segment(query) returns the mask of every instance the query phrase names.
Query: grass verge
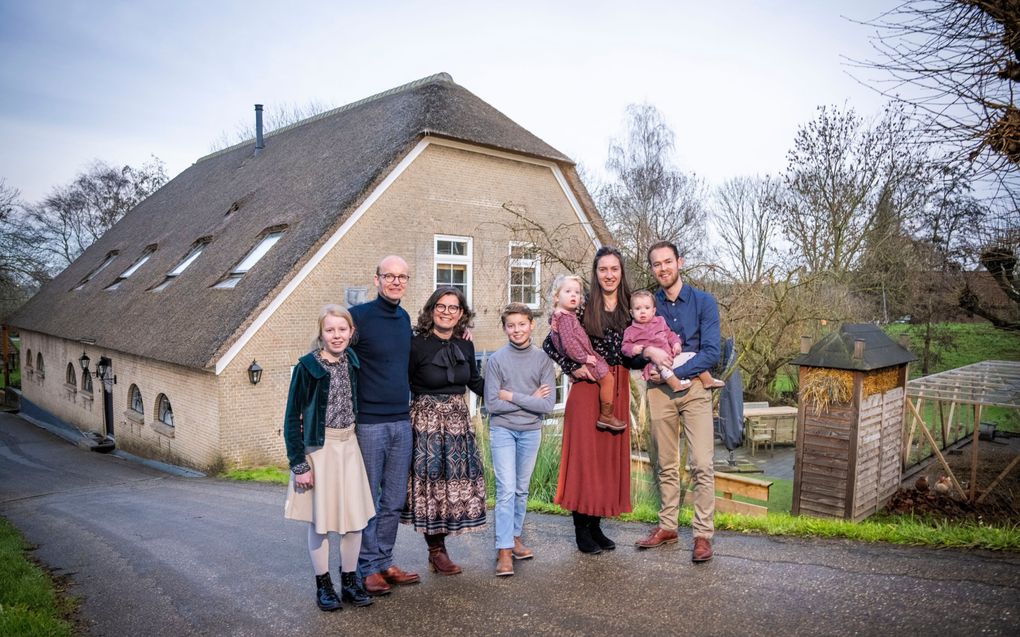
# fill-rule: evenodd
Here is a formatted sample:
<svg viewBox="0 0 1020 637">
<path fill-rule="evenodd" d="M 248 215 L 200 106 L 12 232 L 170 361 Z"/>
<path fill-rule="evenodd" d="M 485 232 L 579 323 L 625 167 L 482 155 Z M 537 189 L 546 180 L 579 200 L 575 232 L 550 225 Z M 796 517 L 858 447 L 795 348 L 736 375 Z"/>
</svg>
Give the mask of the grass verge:
<svg viewBox="0 0 1020 637">
<path fill-rule="evenodd" d="M 25 553 L 28 548 L 20 533 L 8 522 L 0 517 L 0 635 L 9 635 L 49 637 L 68 636 L 73 634 L 72 624 L 65 619 L 74 611 L 75 601 L 58 594 L 51 578 L 46 572 L 28 560 Z"/>
</svg>

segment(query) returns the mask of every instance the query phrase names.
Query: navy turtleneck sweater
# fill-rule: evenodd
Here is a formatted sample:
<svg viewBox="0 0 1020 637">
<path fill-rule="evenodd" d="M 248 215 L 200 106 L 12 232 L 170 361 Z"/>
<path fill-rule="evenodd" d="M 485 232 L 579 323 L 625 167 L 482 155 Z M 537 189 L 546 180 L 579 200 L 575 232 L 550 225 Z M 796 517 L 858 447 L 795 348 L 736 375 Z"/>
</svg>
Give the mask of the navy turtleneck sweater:
<svg viewBox="0 0 1020 637">
<path fill-rule="evenodd" d="M 350 308 L 356 330 L 356 342 L 353 347 L 361 362 L 358 383 L 358 406 L 357 423 L 364 424 L 409 420 L 409 404 L 410 390 L 408 370 L 412 334 L 409 315 L 399 304 L 378 296 L 375 300 Z"/>
</svg>

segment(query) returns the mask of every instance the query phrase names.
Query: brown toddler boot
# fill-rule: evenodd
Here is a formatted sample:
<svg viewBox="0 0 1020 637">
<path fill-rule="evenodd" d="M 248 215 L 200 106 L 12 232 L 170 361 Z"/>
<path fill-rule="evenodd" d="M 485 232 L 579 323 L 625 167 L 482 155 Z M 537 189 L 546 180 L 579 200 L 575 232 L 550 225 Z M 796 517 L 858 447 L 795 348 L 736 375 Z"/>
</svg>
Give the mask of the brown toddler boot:
<svg viewBox="0 0 1020 637">
<path fill-rule="evenodd" d="M 665 381 L 673 392 L 679 392 L 687 390 L 691 387 L 692 383 L 689 379 L 682 379 L 674 375 L 670 375 Z"/>
<path fill-rule="evenodd" d="M 600 415 L 597 420 L 596 427 L 600 429 L 614 431 L 622 431 L 627 429 L 627 424 L 613 416 L 613 404 L 602 402 L 600 410 Z"/>
</svg>

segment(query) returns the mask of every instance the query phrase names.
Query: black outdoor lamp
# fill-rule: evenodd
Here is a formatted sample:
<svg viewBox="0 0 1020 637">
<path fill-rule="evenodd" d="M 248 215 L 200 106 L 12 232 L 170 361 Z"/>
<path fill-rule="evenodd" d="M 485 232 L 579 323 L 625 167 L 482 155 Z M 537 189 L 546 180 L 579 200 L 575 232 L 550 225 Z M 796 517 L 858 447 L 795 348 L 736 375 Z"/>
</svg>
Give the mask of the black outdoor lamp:
<svg viewBox="0 0 1020 637">
<path fill-rule="evenodd" d="M 263 369 L 257 363 L 253 358 L 251 365 L 247 368 L 249 380 L 251 384 L 256 385 L 259 383 L 261 378 Z"/>
<path fill-rule="evenodd" d="M 111 360 L 105 356 L 101 356 L 97 364 L 97 371 L 96 373 L 97 377 L 105 381 L 112 381 L 113 384 L 116 384 L 116 375 L 110 376 L 108 375 L 111 370 Z"/>
<path fill-rule="evenodd" d="M 89 366 L 91 359 L 83 349 L 83 353 L 79 360 L 80 366 L 83 372 L 89 373 Z"/>
</svg>

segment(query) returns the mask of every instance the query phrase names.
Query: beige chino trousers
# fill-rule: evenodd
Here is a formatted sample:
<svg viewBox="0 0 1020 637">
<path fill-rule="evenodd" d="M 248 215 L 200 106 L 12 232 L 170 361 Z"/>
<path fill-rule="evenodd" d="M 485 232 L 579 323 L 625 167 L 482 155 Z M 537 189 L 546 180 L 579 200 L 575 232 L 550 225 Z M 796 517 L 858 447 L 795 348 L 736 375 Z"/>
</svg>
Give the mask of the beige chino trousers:
<svg viewBox="0 0 1020 637">
<path fill-rule="evenodd" d="M 689 459 L 694 487 L 694 514 L 692 524 L 694 537 L 712 538 L 714 531 L 714 507 L 715 497 L 714 474 L 714 440 L 711 392 L 703 387 L 699 379 L 694 378 L 690 389 L 684 394 L 673 393 L 665 384 L 649 383 L 647 392 L 651 417 L 652 459 L 656 468 L 661 504 L 659 515 L 659 526 L 666 530 L 675 530 L 678 525 L 678 515 L 681 502 L 680 484 L 680 432 L 682 427 L 689 449 Z"/>
</svg>

